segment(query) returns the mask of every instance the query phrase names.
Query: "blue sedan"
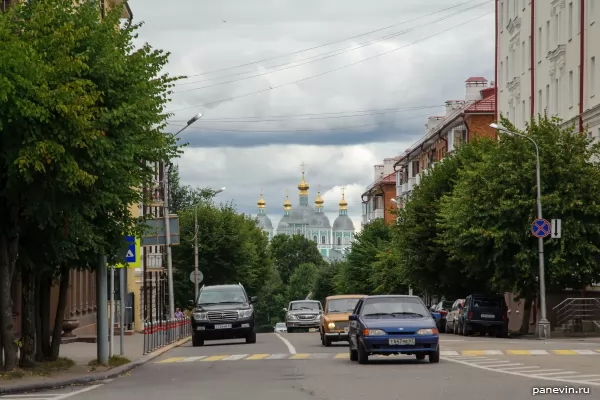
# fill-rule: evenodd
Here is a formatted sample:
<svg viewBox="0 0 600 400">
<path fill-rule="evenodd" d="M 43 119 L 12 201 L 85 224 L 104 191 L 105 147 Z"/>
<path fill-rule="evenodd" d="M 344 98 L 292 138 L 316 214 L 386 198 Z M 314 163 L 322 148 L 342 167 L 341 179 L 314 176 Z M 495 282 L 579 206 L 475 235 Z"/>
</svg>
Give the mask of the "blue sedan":
<svg viewBox="0 0 600 400">
<path fill-rule="evenodd" d="M 419 297 L 402 295 L 384 295 L 380 296 L 368 296 L 359 301 L 353 313 L 349 318 L 350 322 L 349 331 L 349 346 L 350 360 L 357 361 L 361 364 L 367 364 L 369 355 L 393 355 L 397 354 L 410 355 L 416 355 L 417 360 L 422 360 L 428 355 L 430 363 L 439 363 L 440 352 L 439 341 L 439 333 L 433 316 Z"/>
</svg>

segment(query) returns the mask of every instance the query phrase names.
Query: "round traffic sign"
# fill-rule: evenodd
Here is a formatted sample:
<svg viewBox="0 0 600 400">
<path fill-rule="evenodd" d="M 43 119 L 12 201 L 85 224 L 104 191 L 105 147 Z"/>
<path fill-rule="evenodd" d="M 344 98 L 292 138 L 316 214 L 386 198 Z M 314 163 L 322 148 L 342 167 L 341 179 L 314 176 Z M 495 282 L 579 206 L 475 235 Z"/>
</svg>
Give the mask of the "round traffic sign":
<svg viewBox="0 0 600 400">
<path fill-rule="evenodd" d="M 203 275 L 201 271 L 197 271 L 198 281 L 198 283 L 202 282 L 203 278 Z M 192 271 L 190 275 L 190 279 L 192 283 L 196 283 L 195 278 L 195 271 Z"/>
<path fill-rule="evenodd" d="M 544 238 L 550 234 L 551 232 L 551 226 L 550 222 L 545 219 L 541 218 L 543 219 L 538 219 L 533 222 L 532 226 L 531 231 L 533 235 L 539 238 Z"/>
</svg>

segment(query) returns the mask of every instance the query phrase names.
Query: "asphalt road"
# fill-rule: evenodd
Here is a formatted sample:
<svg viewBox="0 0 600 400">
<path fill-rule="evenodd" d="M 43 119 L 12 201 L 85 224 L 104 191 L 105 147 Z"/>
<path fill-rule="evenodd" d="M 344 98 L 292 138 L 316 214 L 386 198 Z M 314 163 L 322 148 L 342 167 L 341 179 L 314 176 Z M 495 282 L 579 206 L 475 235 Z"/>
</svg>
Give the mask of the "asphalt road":
<svg viewBox="0 0 600 400">
<path fill-rule="evenodd" d="M 348 348 L 344 342 L 328 347 L 321 346 L 318 333 L 296 333 L 291 334 L 259 334 L 256 344 L 246 344 L 242 341 L 207 342 L 203 347 L 193 347 L 189 344 L 173 350 L 125 376 L 97 386 L 66 388 L 27 396 L 7 396 L 0 399 L 71 400 L 105 400 L 109 398 L 126 398 L 130 400 L 195 398 L 205 400 L 229 400 L 233 399 L 264 400 L 340 400 L 361 400 L 367 398 L 397 399 L 404 398 L 459 400 L 476 397 L 488 400 L 523 399 L 530 398 L 536 389 L 537 396 L 557 399 L 600 398 L 600 343 L 592 341 L 534 341 L 442 335 L 441 349 L 443 355 L 439 365 L 406 356 L 374 358 L 368 366 L 347 360 Z M 540 388 L 555 388 L 563 390 L 568 387 L 584 392 L 589 389 L 589 394 L 539 394 Z"/>
</svg>

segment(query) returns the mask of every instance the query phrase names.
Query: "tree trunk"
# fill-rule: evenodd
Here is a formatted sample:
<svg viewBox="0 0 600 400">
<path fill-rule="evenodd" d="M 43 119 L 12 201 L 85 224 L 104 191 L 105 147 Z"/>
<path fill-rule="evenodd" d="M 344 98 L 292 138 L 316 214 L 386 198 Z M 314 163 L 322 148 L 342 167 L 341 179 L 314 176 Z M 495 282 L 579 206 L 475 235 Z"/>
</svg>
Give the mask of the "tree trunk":
<svg viewBox="0 0 600 400">
<path fill-rule="evenodd" d="M 42 298 L 41 293 L 41 284 L 42 280 L 40 275 L 36 275 L 35 280 L 34 300 L 35 304 L 34 306 L 35 326 L 35 333 L 36 341 L 35 362 L 44 362 L 44 356 L 42 342 L 42 321 L 40 311 Z"/>
<path fill-rule="evenodd" d="M 13 309 L 12 292 L 11 290 L 18 245 L 18 235 L 9 235 L 5 233 L 0 233 L 0 329 L 5 360 L 4 361 L 4 370 L 11 370 L 17 367 L 17 348 L 14 335 L 13 317 L 12 313 Z"/>
<path fill-rule="evenodd" d="M 53 327 L 51 349 L 51 361 L 55 361 L 58 360 L 61 341 L 62 325 L 64 319 L 64 315 L 67 303 L 67 296 L 68 292 L 70 271 L 69 267 L 62 266 L 61 270 L 58 303 Z"/>
<path fill-rule="evenodd" d="M 40 301 L 39 305 L 40 325 L 40 338 L 41 344 L 40 348 L 41 356 L 37 359 L 46 360 L 51 357 L 50 332 L 50 304 L 51 296 L 52 278 L 50 274 L 44 274 L 40 279 Z"/>
<path fill-rule="evenodd" d="M 531 296 L 526 296 L 525 299 L 521 325 L 520 329 L 520 333 L 524 335 L 528 334 L 529 332 L 530 324 L 529 324 L 531 316 L 532 304 L 533 300 Z"/>
<path fill-rule="evenodd" d="M 31 268 L 28 266 L 23 268 L 21 275 L 22 291 L 22 298 L 21 321 L 22 325 L 21 329 L 22 333 L 21 338 L 22 344 L 20 358 L 20 364 L 21 368 L 32 368 L 35 364 L 36 335 L 35 316 L 35 277 Z"/>
</svg>

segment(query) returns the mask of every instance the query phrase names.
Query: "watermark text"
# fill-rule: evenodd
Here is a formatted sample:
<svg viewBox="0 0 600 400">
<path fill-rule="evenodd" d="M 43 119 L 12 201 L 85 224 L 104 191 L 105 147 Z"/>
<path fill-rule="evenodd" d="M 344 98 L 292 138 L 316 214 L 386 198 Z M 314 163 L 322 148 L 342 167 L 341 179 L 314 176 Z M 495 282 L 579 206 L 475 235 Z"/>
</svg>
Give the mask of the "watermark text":
<svg viewBox="0 0 600 400">
<path fill-rule="evenodd" d="M 590 394 L 591 392 L 590 387 L 573 387 L 565 386 L 563 387 L 534 387 L 532 390 L 532 395 L 534 396 L 538 395 L 557 394 Z"/>
</svg>

